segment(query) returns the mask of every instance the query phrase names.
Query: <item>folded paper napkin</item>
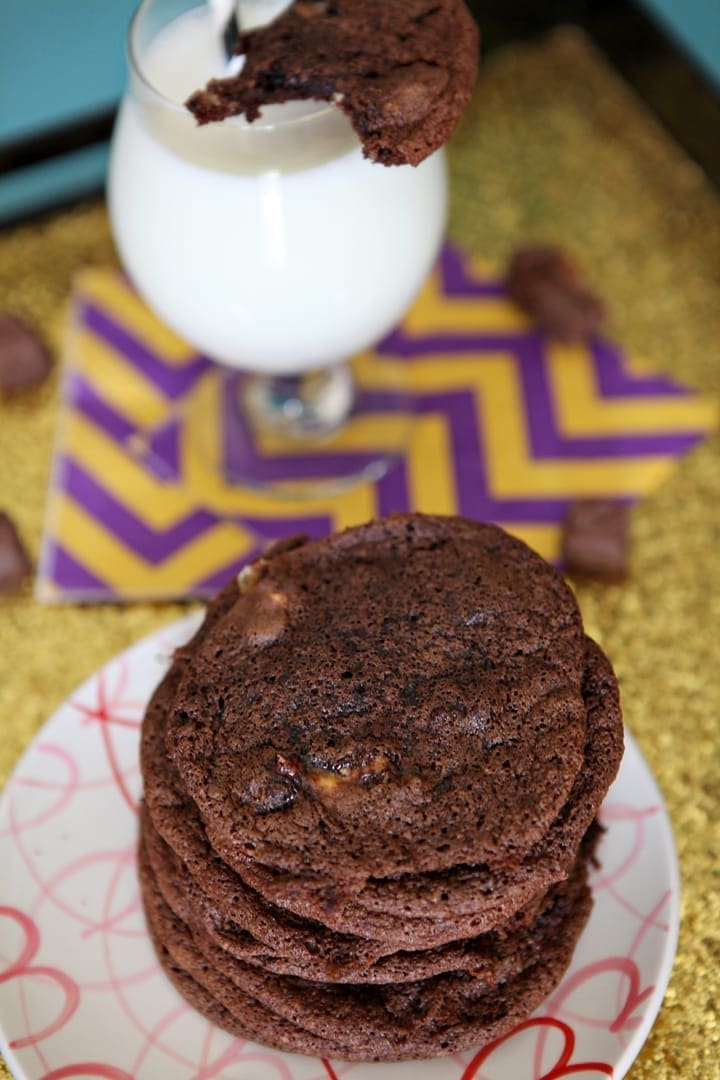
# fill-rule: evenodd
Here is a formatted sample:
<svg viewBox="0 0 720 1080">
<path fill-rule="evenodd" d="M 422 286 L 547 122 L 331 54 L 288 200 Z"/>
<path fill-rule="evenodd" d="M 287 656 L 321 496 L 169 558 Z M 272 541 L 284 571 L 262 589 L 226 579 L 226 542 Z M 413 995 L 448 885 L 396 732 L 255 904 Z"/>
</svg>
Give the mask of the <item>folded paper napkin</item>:
<svg viewBox="0 0 720 1080">
<path fill-rule="evenodd" d="M 356 372 L 362 391 L 381 400 L 402 374 L 413 400 L 410 437 L 396 464 L 382 480 L 318 501 L 279 499 L 239 489 L 224 478 L 223 439 L 218 430 L 196 430 L 200 417 L 222 414 L 229 374 L 176 338 L 145 306 L 122 275 L 112 270 L 87 270 L 77 281 L 67 339 L 61 407 L 37 586 L 37 598 L 49 602 L 209 596 L 272 539 L 301 532 L 317 536 L 397 509 L 459 514 L 500 523 L 550 559 L 558 557 L 561 524 L 569 499 L 604 495 L 632 502 L 651 491 L 716 423 L 716 404 L 628 356 L 616 345 L 603 340 L 588 347 L 553 344 L 542 337 L 507 299 L 500 278 L 448 246 L 404 323 L 371 352 L 357 359 Z M 313 457 L 316 474 L 332 476 L 340 456 L 355 455 L 359 463 L 379 446 L 398 447 L 402 432 L 379 411 L 348 427 L 332 451 Z M 292 474 L 293 463 L 276 447 L 267 447 L 263 463 L 269 477 Z"/>
</svg>

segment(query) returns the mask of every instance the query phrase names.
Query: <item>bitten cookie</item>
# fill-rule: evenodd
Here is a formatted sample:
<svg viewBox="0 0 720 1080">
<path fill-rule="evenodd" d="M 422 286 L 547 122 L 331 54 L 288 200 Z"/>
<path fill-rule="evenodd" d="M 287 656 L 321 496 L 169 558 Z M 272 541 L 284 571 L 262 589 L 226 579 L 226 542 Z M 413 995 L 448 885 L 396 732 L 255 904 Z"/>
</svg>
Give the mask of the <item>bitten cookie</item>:
<svg viewBox="0 0 720 1080">
<path fill-rule="evenodd" d="M 240 35 L 236 51 L 245 55 L 244 67 L 237 76 L 213 80 L 186 102 L 200 124 L 242 114 L 253 121 L 264 105 L 300 99 L 331 100 L 347 115 L 361 141 L 366 156 L 385 165 L 417 164 L 446 142 L 470 98 L 476 77 L 478 41 L 477 26 L 462 0 L 298 0 L 269 25 Z"/>
</svg>

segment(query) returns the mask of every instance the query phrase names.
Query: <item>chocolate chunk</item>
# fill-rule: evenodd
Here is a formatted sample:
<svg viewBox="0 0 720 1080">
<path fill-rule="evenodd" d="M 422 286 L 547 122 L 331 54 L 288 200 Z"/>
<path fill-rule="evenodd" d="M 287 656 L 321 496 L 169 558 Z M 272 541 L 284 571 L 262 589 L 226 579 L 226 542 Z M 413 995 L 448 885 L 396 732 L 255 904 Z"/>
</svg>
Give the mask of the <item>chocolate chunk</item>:
<svg viewBox="0 0 720 1080">
<path fill-rule="evenodd" d="M 31 572 L 31 563 L 14 524 L 9 516 L 0 510 L 0 595 L 8 595 L 18 591 L 23 581 Z"/>
<path fill-rule="evenodd" d="M 369 785 L 371 783 L 389 779 L 393 763 L 389 756 L 381 750 L 360 747 L 332 761 L 324 761 L 307 770 L 307 776 L 311 786 L 316 790 L 325 793 L 333 793 L 340 785 L 353 784 Z"/>
<path fill-rule="evenodd" d="M 50 354 L 40 339 L 25 321 L 14 315 L 6 313 L 0 316 L 0 390 L 10 395 L 33 389 L 40 385 L 48 376 L 52 366 Z"/>
<path fill-rule="evenodd" d="M 599 332 L 606 319 L 606 306 L 587 286 L 574 262 L 559 248 L 541 246 L 520 248 L 512 256 L 507 273 L 506 286 L 511 299 L 537 322 L 540 329 L 550 337 L 566 342 L 589 340 Z"/>
<path fill-rule="evenodd" d="M 251 808 L 255 814 L 263 815 L 282 810 L 291 805 L 303 780 L 302 768 L 298 762 L 273 752 L 271 748 L 267 748 L 256 754 L 247 756 L 239 766 L 232 789 L 232 796 L 235 801 Z"/>
<path fill-rule="evenodd" d="M 244 113 L 249 122 L 257 118 L 263 105 L 301 99 L 331 100 L 346 114 L 362 142 L 365 156 L 384 164 L 418 164 L 447 140 L 471 96 L 477 69 L 477 28 L 463 0 L 298 0 L 267 26 L 239 35 L 236 51 L 246 56 L 242 71 L 233 77 L 213 80 L 190 97 L 187 105 L 201 124 Z"/>
<path fill-rule="evenodd" d="M 575 501 L 569 506 L 564 525 L 562 541 L 562 556 L 569 573 L 582 577 L 611 581 L 622 581 L 627 576 L 630 544 L 628 507 L 618 502 L 607 499 L 589 499 Z"/>
<path fill-rule="evenodd" d="M 278 588 L 266 577 L 253 584 L 245 593 L 241 601 L 243 624 L 241 634 L 243 641 L 254 647 L 262 647 L 272 644 L 282 635 L 286 626 L 289 600 L 287 594 Z"/>
<path fill-rule="evenodd" d="M 239 593 L 243 595 L 263 577 L 267 571 L 267 565 L 265 561 L 261 559 L 246 565 L 238 572 L 236 580 Z"/>
<path fill-rule="evenodd" d="M 291 804 L 295 796 L 295 785 L 289 778 L 282 776 L 269 775 L 259 779 L 253 778 L 246 786 L 239 784 L 233 789 L 233 797 L 243 804 L 251 806 L 254 812 L 261 815 L 283 810 Z"/>
</svg>

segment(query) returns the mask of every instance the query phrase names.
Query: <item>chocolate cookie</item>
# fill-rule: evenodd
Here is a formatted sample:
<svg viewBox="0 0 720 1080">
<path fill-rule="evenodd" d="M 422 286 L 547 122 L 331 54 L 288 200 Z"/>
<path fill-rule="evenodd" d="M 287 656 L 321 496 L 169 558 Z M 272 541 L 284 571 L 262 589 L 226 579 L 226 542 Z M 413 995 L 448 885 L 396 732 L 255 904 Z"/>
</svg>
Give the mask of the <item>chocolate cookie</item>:
<svg viewBox="0 0 720 1080">
<path fill-rule="evenodd" d="M 333 101 L 347 116 L 361 140 L 365 156 L 387 165 L 417 164 L 446 142 L 470 98 L 477 73 L 477 26 L 462 0 L 297 0 L 269 25 L 240 35 L 236 51 L 246 57 L 239 75 L 210 81 L 206 89 L 195 92 L 186 104 L 201 124 L 239 114 L 255 120 L 263 105 L 301 99 Z"/>
<path fill-rule="evenodd" d="M 162 726 L 185 660 L 181 657 L 147 714 L 143 735 L 143 769 L 146 780 L 146 797 L 156 826 L 227 919 L 232 920 L 239 906 L 243 912 L 243 925 L 267 942 L 268 926 L 278 926 L 276 907 L 291 910 L 343 933 L 372 939 L 366 954 L 369 961 L 399 948 L 427 948 L 480 933 L 508 919 L 512 913 L 567 874 L 579 841 L 601 800 L 620 759 L 622 740 L 616 684 L 606 660 L 594 644 L 587 642 L 584 695 L 591 724 L 583 769 L 575 785 L 573 796 L 539 845 L 519 864 L 492 872 L 485 866 L 462 865 L 457 871 L 369 880 L 358 894 L 349 893 L 321 879 L 274 873 L 246 858 L 239 876 L 214 855 L 193 803 L 189 800 L 164 752 Z M 211 609 L 203 635 L 233 606 L 233 589 L 231 585 Z M 185 652 L 190 659 L 198 644 L 192 643 Z M 274 945 L 285 951 L 287 942 Z"/>
<path fill-rule="evenodd" d="M 592 820 L 619 765 L 623 743 L 617 683 L 604 653 L 584 635 L 575 601 L 561 578 L 525 546 L 496 528 L 458 519 L 400 515 L 319 541 L 280 545 L 248 568 L 218 596 L 195 638 L 177 654 L 145 713 L 141 749 L 146 807 L 141 814 L 141 886 L 151 933 L 164 968 L 188 1000 L 227 1030 L 286 1049 L 358 1060 L 428 1057 L 485 1043 L 527 1015 L 560 979 L 590 908 L 585 874 L 598 836 Z"/>
<path fill-rule="evenodd" d="M 609 664 L 597 646 L 588 640 L 588 668 L 585 686 L 590 731 L 584 767 L 577 778 L 571 797 L 543 839 L 519 863 L 490 871 L 487 866 L 463 864 L 448 871 L 368 880 L 358 893 L 304 876 L 273 872 L 248 859 L 243 863 L 237 876 L 268 901 L 335 929 L 406 949 L 431 948 L 459 938 L 476 936 L 506 921 L 516 911 L 568 874 L 581 838 L 593 818 L 616 771 L 622 751 L 622 733 L 616 683 Z M 203 879 L 217 903 L 222 904 L 215 863 Z M 201 866 L 207 867 L 207 846 Z"/>
<path fill-rule="evenodd" d="M 238 894 L 222 897 L 226 910 L 232 910 L 233 917 L 222 914 L 213 898 L 205 894 L 184 865 L 156 833 L 146 812 L 141 815 L 141 838 L 154 878 L 169 908 L 192 929 L 235 958 L 275 974 L 299 976 L 310 981 L 380 983 L 413 981 L 445 972 L 466 971 L 493 984 L 519 971 L 529 963 L 528 949 L 533 949 L 533 923 L 545 919 L 548 911 L 568 889 L 576 890 L 585 880 L 587 863 L 594 847 L 594 839 L 585 844 L 568 880 L 556 885 L 491 932 L 433 949 L 379 954 L 378 943 L 329 930 L 318 922 L 303 920 L 277 908 L 261 927 L 262 939 L 249 932 L 242 916 L 247 907 L 238 901 Z"/>
<path fill-rule="evenodd" d="M 240 873 L 248 857 L 274 871 L 327 879 L 354 893 L 368 881 L 482 864 L 492 870 L 519 862 L 544 836 L 567 802 L 585 758 L 588 711 L 583 697 L 585 642 L 576 600 L 560 576 L 526 546 L 496 527 L 462 520 L 401 515 L 263 559 L 232 605 L 195 649 L 167 720 L 166 746 L 186 791 L 199 807 L 211 845 Z"/>
<path fill-rule="evenodd" d="M 211 1006 L 213 1021 L 223 1023 L 224 1015 L 217 1010 L 218 1001 L 234 1020 L 230 1030 L 283 1049 L 353 1060 L 394 1060 L 430 1057 L 483 1045 L 523 1019 L 546 997 L 562 976 L 590 911 L 590 895 L 585 886 L 555 905 L 542 927 L 538 927 L 536 958 L 516 976 L 492 987 L 466 973 L 442 975 L 418 982 L 377 987 L 313 984 L 297 979 L 265 978 L 256 970 L 240 966 L 219 949 L 197 940 L 188 927 L 166 905 L 141 851 L 141 883 L 146 915 L 163 967 L 195 1007 Z M 205 993 L 198 995 L 193 988 L 197 983 Z"/>
</svg>

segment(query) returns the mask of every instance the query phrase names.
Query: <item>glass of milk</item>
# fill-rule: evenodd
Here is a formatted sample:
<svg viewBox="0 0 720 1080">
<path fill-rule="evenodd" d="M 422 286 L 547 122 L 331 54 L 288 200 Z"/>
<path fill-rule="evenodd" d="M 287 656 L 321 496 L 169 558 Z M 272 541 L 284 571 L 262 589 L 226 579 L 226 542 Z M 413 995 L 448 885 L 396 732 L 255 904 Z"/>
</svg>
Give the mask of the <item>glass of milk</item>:
<svg viewBox="0 0 720 1080">
<path fill-rule="evenodd" d="M 243 62 L 228 59 L 222 37 L 229 0 L 208 4 L 190 0 L 144 0 L 133 19 L 128 38 L 130 81 L 113 137 L 108 187 L 111 224 L 124 266 L 143 298 L 176 333 L 229 370 L 244 374 L 231 385 L 239 387 L 238 419 L 261 440 L 263 432 L 281 436 L 304 457 L 318 444 L 326 451 L 346 423 L 371 406 L 354 390 L 349 359 L 376 343 L 402 318 L 438 255 L 445 224 L 447 184 L 444 152 L 438 151 L 418 166 L 385 166 L 367 161 L 346 117 L 330 103 L 298 102 L 262 108 L 262 116 L 251 124 L 239 117 L 200 127 L 183 105 L 191 92 Z M 347 480 L 382 474 L 388 457 L 379 452 L 377 460 L 348 466 Z M 234 462 L 235 479 L 252 485 L 271 486 L 255 469 L 257 454 L 250 454 L 247 466 Z M 266 0 L 269 17 L 278 9 L 278 0 Z M 252 0 L 253 15 L 264 0 Z"/>
</svg>

